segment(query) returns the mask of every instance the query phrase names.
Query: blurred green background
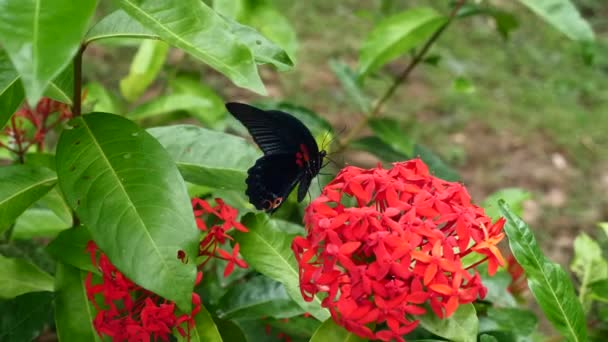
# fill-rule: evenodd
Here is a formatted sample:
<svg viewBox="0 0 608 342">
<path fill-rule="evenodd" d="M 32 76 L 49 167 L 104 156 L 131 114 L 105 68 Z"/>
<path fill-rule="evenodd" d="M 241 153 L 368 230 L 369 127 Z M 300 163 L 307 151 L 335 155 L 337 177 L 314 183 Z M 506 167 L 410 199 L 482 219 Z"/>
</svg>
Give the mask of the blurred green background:
<svg viewBox="0 0 608 342">
<path fill-rule="evenodd" d="M 431 50 L 430 55 L 440 57 L 437 64 L 422 63 L 386 104 L 383 116 L 396 119 L 409 137 L 429 147 L 459 172 L 476 202 L 481 203 L 486 196 L 502 188 L 517 187 L 529 191 L 531 196 L 524 206 L 524 217 L 533 227 L 547 255 L 565 265 L 570 258 L 573 238 L 580 231 L 594 232 L 596 223 L 608 220 L 608 48 L 608 2 L 603 0 L 579 0 L 574 2 L 596 33 L 597 44 L 591 48 L 570 40 L 519 3 L 505 0 L 485 1 L 513 15 L 518 23 L 506 39 L 497 32 L 494 19 L 482 16 L 462 18 L 453 23 Z M 332 60 L 341 61 L 356 69 L 360 45 L 376 22 L 389 15 L 414 6 L 430 6 L 442 13 L 449 13 L 449 1 L 330 1 L 320 0 L 298 1 L 276 0 L 272 3 L 289 21 L 297 36 L 296 66 L 292 71 L 281 73 L 270 67 L 262 66 L 262 74 L 270 98 L 310 108 L 333 123 L 336 131 L 353 126 L 361 116 L 360 110 L 346 95 L 330 66 Z M 122 99 L 124 108 L 132 108 L 165 92 L 169 81 L 179 74 L 193 74 L 217 92 L 226 101 L 257 101 L 265 99 L 231 84 L 227 79 L 176 50 L 170 50 L 159 77 L 138 100 L 128 104 Z M 86 81 L 100 83 L 111 89 L 120 103 L 119 83 L 128 73 L 137 45 L 93 44 L 86 51 L 84 69 Z M 377 75 L 366 82 L 365 88 L 368 98 L 377 99 L 409 62 L 409 58 L 401 58 L 390 63 Z M 358 151 L 347 151 L 338 161 L 365 167 L 374 165 L 379 161 L 373 155 Z M 258 26 L 277 24 L 262 21 Z M 102 8 L 106 14 L 113 8 Z"/>
</svg>

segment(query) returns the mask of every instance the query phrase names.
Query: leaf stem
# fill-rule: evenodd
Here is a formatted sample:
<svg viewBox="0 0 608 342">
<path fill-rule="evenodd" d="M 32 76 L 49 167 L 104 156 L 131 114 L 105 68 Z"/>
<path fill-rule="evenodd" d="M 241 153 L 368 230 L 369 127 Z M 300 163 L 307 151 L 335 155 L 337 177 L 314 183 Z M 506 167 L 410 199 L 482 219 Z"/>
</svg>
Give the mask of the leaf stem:
<svg viewBox="0 0 608 342">
<path fill-rule="evenodd" d="M 11 118 L 11 122 L 13 137 L 17 146 L 17 150 L 15 151 L 17 155 L 18 159 L 19 164 L 24 164 L 24 156 L 26 149 L 23 148 L 21 132 L 19 131 L 16 122 L 14 114 Z"/>
<path fill-rule="evenodd" d="M 81 115 L 82 86 L 82 56 L 86 47 L 84 43 L 79 49 L 75 56 L 73 61 L 74 81 L 73 95 L 72 108 L 72 116 L 77 117 Z"/>
<path fill-rule="evenodd" d="M 410 75 L 417 65 L 422 61 L 429 50 L 451 23 L 456 16 L 461 7 L 465 4 L 466 0 L 459 0 L 454 6 L 448 17 L 447 22 L 438 29 L 433 34 L 426 42 L 419 52 L 415 54 L 411 61 L 401 73 L 398 77 L 394 79 L 392 84 L 380 98 L 375 105 L 369 114 L 361 119 L 348 133 L 344 139 L 339 142 L 338 150 L 341 151 L 345 149 L 348 145 L 367 125 L 370 118 L 374 118 L 380 116 L 385 103 L 391 98 L 396 90 L 403 82 L 407 80 Z"/>
</svg>

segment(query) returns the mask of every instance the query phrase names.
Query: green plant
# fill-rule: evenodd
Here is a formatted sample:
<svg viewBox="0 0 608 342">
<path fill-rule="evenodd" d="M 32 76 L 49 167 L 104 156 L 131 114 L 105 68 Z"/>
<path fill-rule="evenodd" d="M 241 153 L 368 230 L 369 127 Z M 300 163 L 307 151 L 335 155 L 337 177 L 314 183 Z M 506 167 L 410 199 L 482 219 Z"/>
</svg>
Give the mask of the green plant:
<svg viewBox="0 0 608 342">
<path fill-rule="evenodd" d="M 267 64 L 282 72 L 293 68 L 298 44 L 292 27 L 270 1 L 213 1 L 213 8 L 198 0 L 120 0 L 117 9 L 91 24 L 98 2 L 87 0 L 76 6 L 65 0 L 34 1 L 0 0 L 0 122 L 5 132 L 0 141 L 4 163 L 0 170 L 0 233 L 5 234 L 1 247 L 0 323 L 2 340 L 30 340 L 41 334 L 55 334 L 60 341 L 81 341 L 109 339 L 128 340 L 175 337 L 180 340 L 230 341 L 289 338 L 314 341 L 361 339 L 361 331 L 331 318 L 322 297 L 303 298 L 300 282 L 305 273 L 300 253 L 309 247 L 302 241 L 304 208 L 291 198 L 274 217 L 254 213 L 244 195 L 246 171 L 261 154 L 251 143 L 226 131 L 244 131 L 224 112 L 224 98 L 197 76 L 174 68 L 165 70 L 170 51 L 179 51 L 215 70 L 237 86 L 265 96 L 266 90 L 257 66 Z M 440 57 L 428 53 L 454 21 L 484 15 L 495 21 L 498 33 L 507 38 L 518 22 L 513 15 L 488 3 L 470 4 L 462 0 L 453 3 L 446 15 L 432 8 L 415 8 L 380 19 L 363 43 L 357 70 L 335 59 L 331 64 L 345 92 L 361 114 L 345 135 L 338 135 L 327 120 L 311 110 L 290 104 L 262 101 L 261 105 L 290 111 L 308 126 L 320 143 L 335 138 L 331 151 L 365 150 L 389 163 L 419 156 L 435 175 L 417 169 L 429 183 L 458 180 L 459 174 L 394 120 L 382 116 L 385 105 L 419 65 L 436 63 Z M 490 271 L 470 279 L 479 291 L 485 285 L 488 295 L 461 300 L 446 283 L 461 288 L 456 276 L 438 271 L 434 260 L 442 247 L 426 237 L 415 247 L 419 261 L 435 271 L 424 271 L 424 286 L 435 285 L 434 296 L 444 293 L 445 304 L 422 299 L 407 313 L 420 320 L 404 338 L 414 340 L 488 341 L 542 338 L 535 315 L 517 305 L 517 293 L 506 292 L 512 279 L 496 248 L 503 227 L 482 215 L 475 234 L 487 233 L 485 237 L 471 238 L 461 227 L 442 238 L 465 242 L 452 262 L 472 270 L 490 258 Z M 513 189 L 487 199 L 487 215 L 498 221 L 497 198 L 505 198 L 514 208 L 499 204 L 514 260 L 523 268 L 531 292 L 556 330 L 570 340 L 600 339 L 606 328 L 606 262 L 597 243 L 583 234 L 575 242 L 576 257 L 572 267 L 580 282 L 578 297 L 565 271 L 543 256 L 529 227 L 518 217 L 525 194 Z M 121 98 L 99 83 L 83 84 L 88 47 L 106 41 L 121 41 L 125 38 L 141 41 L 127 75 L 119 81 Z M 568 0 L 526 1 L 519 1 L 570 38 L 587 45 L 593 42 L 593 32 Z M 374 77 L 385 77 L 386 64 L 411 52 L 411 60 L 374 102 L 364 88 Z M 466 191 L 457 183 L 448 183 L 460 197 L 453 205 L 479 209 L 466 201 Z M 351 186 L 352 206 L 362 206 L 368 190 Z M 150 99 L 144 96 L 166 70 L 162 93 Z M 363 329 L 400 331 L 389 318 Z M 207 128 L 173 123 L 182 117 L 195 120 Z M 464 77 L 456 85 L 461 92 L 472 90 Z M 341 252 L 346 255 L 360 247 L 351 241 Z M 417 204 L 420 211 L 433 211 L 435 207 Z M 367 126 L 374 135 L 359 137 Z M 391 12 L 391 5 L 385 2 L 382 12 Z M 486 247 L 467 246 L 472 240 Z"/>
</svg>

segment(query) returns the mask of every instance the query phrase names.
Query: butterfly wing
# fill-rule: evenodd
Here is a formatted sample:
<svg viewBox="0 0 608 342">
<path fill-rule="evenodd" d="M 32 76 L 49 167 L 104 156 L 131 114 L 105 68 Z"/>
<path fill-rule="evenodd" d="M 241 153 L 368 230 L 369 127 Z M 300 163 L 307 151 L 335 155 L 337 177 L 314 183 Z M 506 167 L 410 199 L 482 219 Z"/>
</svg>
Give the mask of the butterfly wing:
<svg viewBox="0 0 608 342">
<path fill-rule="evenodd" d="M 247 187 L 246 193 L 250 201 L 257 209 L 272 212 L 276 210 L 288 196 L 289 194 L 304 175 L 305 171 L 299 167 L 294 161 L 293 155 L 289 154 L 273 154 L 264 156 L 257 160 L 253 167 L 248 170 Z"/>
<path fill-rule="evenodd" d="M 311 157 L 318 156 L 319 151 L 315 139 L 305 125 L 296 118 L 286 112 L 271 110 L 267 111 L 242 103 L 231 102 L 226 104 L 226 108 L 234 116 L 246 127 L 256 143 L 265 154 L 288 153 L 294 154 L 298 152 L 302 143 L 306 146 Z"/>
</svg>

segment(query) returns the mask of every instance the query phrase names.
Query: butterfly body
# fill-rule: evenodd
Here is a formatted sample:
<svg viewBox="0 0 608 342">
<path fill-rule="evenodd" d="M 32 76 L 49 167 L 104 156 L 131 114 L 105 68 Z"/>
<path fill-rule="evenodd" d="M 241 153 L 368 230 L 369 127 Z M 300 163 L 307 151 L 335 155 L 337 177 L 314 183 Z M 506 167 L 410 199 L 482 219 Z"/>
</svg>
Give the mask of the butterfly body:
<svg viewBox="0 0 608 342">
<path fill-rule="evenodd" d="M 250 202 L 258 209 L 274 213 L 299 183 L 297 200 L 302 201 L 306 194 L 313 178 L 319 173 L 326 153 L 322 150 L 320 151 L 313 136 L 303 123 L 293 116 L 285 112 L 273 110 L 262 110 L 246 104 L 233 102 L 225 104 L 228 111 L 246 127 L 256 143 L 264 153 L 248 171 L 248 176 L 246 181 L 247 187 L 246 193 Z"/>
</svg>

